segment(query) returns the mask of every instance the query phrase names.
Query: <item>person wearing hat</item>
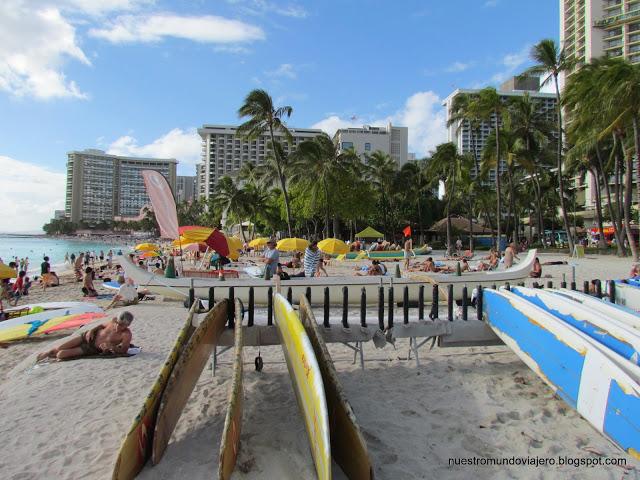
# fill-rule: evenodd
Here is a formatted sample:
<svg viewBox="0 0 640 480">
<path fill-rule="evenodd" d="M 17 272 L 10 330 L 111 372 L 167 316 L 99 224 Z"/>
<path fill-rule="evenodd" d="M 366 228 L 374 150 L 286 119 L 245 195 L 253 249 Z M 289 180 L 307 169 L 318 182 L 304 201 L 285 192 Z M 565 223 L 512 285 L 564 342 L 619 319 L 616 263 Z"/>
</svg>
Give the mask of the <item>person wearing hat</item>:
<svg viewBox="0 0 640 480">
<path fill-rule="evenodd" d="M 265 264 L 265 274 L 268 270 L 268 278 L 270 278 L 276 274 L 277 267 L 279 262 L 279 253 L 276 247 L 276 243 L 274 239 L 269 239 L 266 244 L 266 248 L 263 254 L 263 260 Z"/>
</svg>

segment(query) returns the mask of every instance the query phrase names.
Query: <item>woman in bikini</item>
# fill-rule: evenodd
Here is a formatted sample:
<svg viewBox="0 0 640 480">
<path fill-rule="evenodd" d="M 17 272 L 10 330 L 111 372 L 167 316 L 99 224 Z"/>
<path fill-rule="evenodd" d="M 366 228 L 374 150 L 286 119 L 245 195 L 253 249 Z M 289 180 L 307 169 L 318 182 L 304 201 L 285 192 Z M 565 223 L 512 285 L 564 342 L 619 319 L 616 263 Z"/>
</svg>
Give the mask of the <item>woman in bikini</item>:
<svg viewBox="0 0 640 480">
<path fill-rule="evenodd" d="M 110 321 L 95 327 L 74 337 L 57 347 L 38 355 L 37 360 L 39 361 L 48 358 L 56 358 L 60 360 L 85 356 L 117 354 L 123 354 L 127 352 L 131 343 L 132 335 L 129 327 L 134 317 L 129 311 L 124 311 Z"/>
</svg>

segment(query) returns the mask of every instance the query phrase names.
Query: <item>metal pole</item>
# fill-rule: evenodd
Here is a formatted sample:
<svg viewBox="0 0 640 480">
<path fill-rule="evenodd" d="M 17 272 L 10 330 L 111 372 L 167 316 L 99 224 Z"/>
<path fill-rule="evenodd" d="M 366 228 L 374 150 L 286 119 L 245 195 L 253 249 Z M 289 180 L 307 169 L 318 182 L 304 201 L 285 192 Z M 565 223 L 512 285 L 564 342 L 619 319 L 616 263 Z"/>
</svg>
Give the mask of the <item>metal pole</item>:
<svg viewBox="0 0 640 480">
<path fill-rule="evenodd" d="M 388 291 L 388 308 L 389 306 L 388 315 L 388 321 L 387 326 L 390 330 L 393 326 L 394 318 L 394 288 L 395 287 L 391 286 Z"/>
<path fill-rule="evenodd" d="M 342 290 L 343 296 L 342 323 L 344 328 L 349 328 L 348 317 L 348 288 L 347 286 L 343 286 Z"/>
<path fill-rule="evenodd" d="M 193 305 L 195 301 L 195 291 L 193 287 L 190 287 L 189 291 L 188 304 L 188 308 L 190 309 Z"/>
<path fill-rule="evenodd" d="M 589 283 L 586 279 L 583 283 L 583 292 L 586 294 L 590 294 Z"/>
<path fill-rule="evenodd" d="M 509 282 L 506 282 L 504 286 L 507 291 L 511 291 L 511 287 Z"/>
<path fill-rule="evenodd" d="M 478 320 L 482 321 L 483 319 L 483 289 L 481 285 L 478 285 L 477 289 L 478 291 L 477 304 L 476 302 L 477 312 L 477 316 Z"/>
<path fill-rule="evenodd" d="M 577 289 L 577 286 L 575 281 L 572 281 L 570 284 L 570 289 L 574 291 L 578 290 Z"/>
<path fill-rule="evenodd" d="M 447 318 L 449 321 L 453 321 L 453 286 L 454 285 L 450 284 L 447 287 L 447 291 L 448 295 L 447 302 L 448 306 L 447 313 Z"/>
<path fill-rule="evenodd" d="M 268 314 L 267 322 L 268 326 L 272 326 L 273 324 L 273 287 L 269 287 L 268 289 L 267 310 L 267 316 Z"/>
<path fill-rule="evenodd" d="M 467 296 L 467 288 L 466 284 L 463 288 L 462 293 L 462 320 L 467 322 L 468 318 L 468 313 L 467 309 L 468 305 Z"/>
<path fill-rule="evenodd" d="M 325 287 L 324 292 L 324 300 L 323 305 L 324 315 L 323 324 L 325 328 L 330 328 L 330 302 L 329 287 Z"/>
<path fill-rule="evenodd" d="M 235 303 L 235 294 L 234 287 L 229 287 L 229 298 L 230 306 L 228 309 L 228 324 L 229 328 L 234 328 Z"/>
<path fill-rule="evenodd" d="M 254 298 L 254 288 L 250 287 L 249 291 L 248 306 L 249 311 L 248 314 L 248 326 L 250 327 L 254 325 L 254 313 L 255 315 L 254 308 L 254 303 L 255 305 Z"/>
<path fill-rule="evenodd" d="M 408 325 L 409 321 L 409 290 L 408 286 L 405 286 L 403 290 L 403 323 Z"/>
<path fill-rule="evenodd" d="M 379 328 L 380 330 L 384 330 L 384 287 L 379 285 L 378 290 L 378 320 Z"/>
<path fill-rule="evenodd" d="M 547 287 L 548 289 L 552 289 L 553 287 L 553 281 L 548 281 L 547 283 Z"/>
<path fill-rule="evenodd" d="M 290 287 L 288 287 L 287 294 L 287 300 L 289 304 L 292 304 L 292 288 Z"/>
<path fill-rule="evenodd" d="M 208 297 L 208 306 L 209 310 L 213 309 L 215 302 L 215 287 L 211 287 L 209 288 Z"/>
<path fill-rule="evenodd" d="M 419 289 L 418 308 L 418 316 L 419 320 L 424 320 L 424 295 L 425 287 L 424 285 L 420 285 Z"/>
<path fill-rule="evenodd" d="M 306 297 L 310 305 L 311 305 L 311 287 L 307 287 L 306 290 Z"/>
<path fill-rule="evenodd" d="M 439 288 L 437 284 L 433 284 L 432 297 L 432 302 L 431 311 L 429 315 L 430 319 L 432 320 L 436 318 L 438 318 L 439 312 Z"/>
<path fill-rule="evenodd" d="M 360 312 L 360 323 L 362 327 L 367 327 L 366 316 L 366 291 L 365 287 L 362 287 L 361 291 Z"/>
<path fill-rule="evenodd" d="M 595 286 L 596 294 L 597 298 L 602 298 L 602 287 L 601 282 L 598 278 L 596 281 L 595 279 Z"/>
<path fill-rule="evenodd" d="M 615 281 L 611 279 L 608 283 L 609 289 L 609 299 L 611 303 L 615 303 L 616 297 L 616 290 Z"/>
</svg>

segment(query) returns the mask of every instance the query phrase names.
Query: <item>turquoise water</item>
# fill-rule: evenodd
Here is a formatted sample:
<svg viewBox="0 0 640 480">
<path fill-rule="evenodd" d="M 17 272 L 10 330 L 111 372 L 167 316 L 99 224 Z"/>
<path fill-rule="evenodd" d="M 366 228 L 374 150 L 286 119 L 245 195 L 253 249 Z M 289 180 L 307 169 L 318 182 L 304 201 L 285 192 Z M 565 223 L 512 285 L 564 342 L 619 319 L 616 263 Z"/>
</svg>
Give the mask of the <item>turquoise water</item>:
<svg viewBox="0 0 640 480">
<path fill-rule="evenodd" d="M 52 266 L 61 265 L 64 263 L 64 259 L 65 253 L 75 253 L 76 257 L 80 251 L 95 251 L 98 255 L 100 250 L 104 250 L 105 256 L 109 249 L 116 251 L 121 248 L 124 251 L 129 247 L 121 241 L 114 243 L 100 242 L 94 241 L 43 237 L 39 236 L 0 235 L 0 257 L 6 263 L 14 259 L 12 257 L 24 258 L 28 257 L 30 265 L 28 270 L 37 269 L 42 261 L 43 256 L 48 256 Z"/>
</svg>

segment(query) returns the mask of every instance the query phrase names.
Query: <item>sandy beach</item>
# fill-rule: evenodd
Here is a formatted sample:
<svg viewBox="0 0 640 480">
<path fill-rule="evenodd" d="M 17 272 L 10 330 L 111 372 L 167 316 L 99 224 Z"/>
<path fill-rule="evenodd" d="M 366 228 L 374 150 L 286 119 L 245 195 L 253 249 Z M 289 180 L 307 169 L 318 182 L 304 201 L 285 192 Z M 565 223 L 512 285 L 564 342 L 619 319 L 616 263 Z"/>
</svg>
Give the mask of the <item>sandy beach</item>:
<svg viewBox="0 0 640 480">
<path fill-rule="evenodd" d="M 420 366 L 407 359 L 408 339 L 378 350 L 370 343 L 365 346 L 365 370 L 352 363 L 353 353 L 342 344 L 329 345 L 340 378 L 363 430 L 378 479 L 467 478 L 570 478 L 602 479 L 639 478 L 640 464 L 617 448 L 552 393 L 553 392 L 505 346 L 422 349 Z M 137 317 L 132 326 L 134 342 L 144 350 L 131 358 L 89 359 L 34 365 L 36 353 L 64 340 L 29 341 L 0 349 L 0 433 L 10 454 L 0 459 L 0 476 L 9 479 L 56 478 L 65 479 L 110 478 L 118 448 L 157 374 L 188 311 L 180 304 L 158 298 L 129 308 Z M 261 348 L 265 370 L 256 373 L 253 364 L 258 348 L 245 347 L 245 407 L 239 457 L 233 479 L 283 479 L 316 478 L 305 433 L 280 346 Z M 231 373 L 231 352 L 220 355 L 216 376 L 208 366 L 202 374 L 181 417 L 162 462 L 154 467 L 146 466 L 139 479 L 210 478 L 214 477 Z M 565 260 L 576 264 L 576 281 L 621 278 L 629 272 L 630 260 L 604 256 L 573 260 L 563 256 L 541 255 L 541 262 Z M 81 299 L 80 285 L 65 276 L 62 285 L 42 292 L 35 286 L 27 302 Z M 454 459 L 507 459 L 513 457 L 556 461 L 554 466 L 453 466 Z M 571 281 L 572 265 L 543 266 L 544 281 Z M 627 467 L 559 465 L 561 461 L 626 460 Z M 331 265 L 329 274 L 352 270 L 355 264 Z M 338 466 L 334 465 L 334 478 L 345 478 Z M 96 302 L 104 305 L 110 300 L 105 296 Z"/>
</svg>

